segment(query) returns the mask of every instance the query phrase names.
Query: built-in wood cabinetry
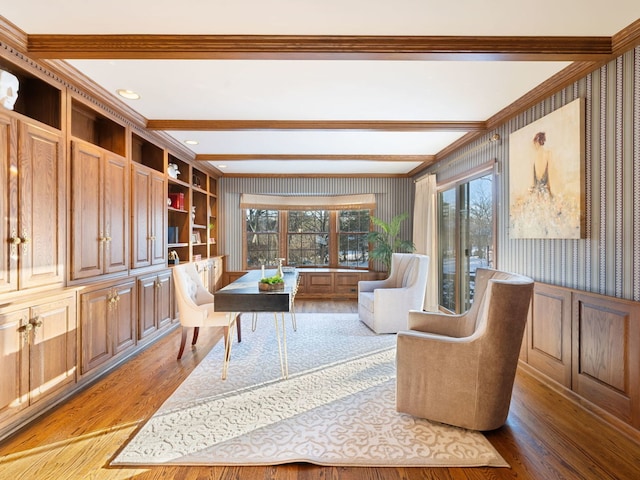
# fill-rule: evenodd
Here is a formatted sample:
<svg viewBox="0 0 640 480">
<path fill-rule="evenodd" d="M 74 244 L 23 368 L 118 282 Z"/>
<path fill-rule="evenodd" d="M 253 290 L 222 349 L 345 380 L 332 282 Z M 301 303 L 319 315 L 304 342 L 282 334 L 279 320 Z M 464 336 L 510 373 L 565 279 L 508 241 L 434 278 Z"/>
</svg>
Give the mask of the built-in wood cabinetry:
<svg viewBox="0 0 640 480">
<path fill-rule="evenodd" d="M 129 181 L 128 162 L 126 158 L 99 147 L 80 140 L 73 140 L 72 145 L 71 168 L 72 187 L 71 192 L 71 267 L 70 278 L 75 280 L 128 270 L 129 250 Z"/>
<path fill-rule="evenodd" d="M 376 280 L 381 278 L 386 274 L 379 272 L 319 268 L 301 269 L 298 270 L 299 274 L 299 281 L 298 298 L 329 298 L 326 296 L 331 296 L 331 298 L 357 298 L 357 294 L 358 282 L 362 280 Z"/>
<path fill-rule="evenodd" d="M 172 306 L 173 290 L 171 271 L 164 271 L 157 274 L 148 275 L 138 278 L 139 310 L 138 314 L 139 324 L 138 334 L 140 339 L 147 337 L 170 324 L 173 318 L 172 314 L 173 310 Z"/>
<path fill-rule="evenodd" d="M 80 295 L 81 358 L 81 374 L 84 375 L 107 362 L 117 355 L 134 346 L 136 342 L 137 305 L 136 284 L 135 280 L 127 280 L 109 285 L 103 285 L 83 291 Z"/>
<path fill-rule="evenodd" d="M 33 411 L 40 404 L 46 405 L 65 391 L 64 387 L 76 382 L 76 301 L 75 292 L 68 291 L 61 294 L 33 299 L 26 303 L 17 303 L 8 307 L 0 308 L 0 358 L 2 358 L 0 380 L 0 425 L 11 423 L 22 410 Z"/>
<path fill-rule="evenodd" d="M 217 244 L 208 240 L 217 236 L 217 185 L 214 173 L 193 160 L 193 154 L 183 146 L 159 133 L 147 131 L 139 118 L 98 92 L 82 92 L 88 83 L 68 88 L 71 77 L 54 73 L 9 49 L 0 51 L 0 68 L 18 76 L 21 90 L 13 110 L 0 109 L 0 359 L 0 439 L 20 427 L 74 391 L 113 368 L 175 327 L 172 274 L 167 261 L 168 251 L 179 249 L 182 263 L 199 258 L 208 263 L 205 270 L 212 286 L 221 281 L 222 263 L 212 258 L 217 254 Z M 169 193 L 177 189 L 184 194 L 184 206 L 168 206 Z M 180 237 L 168 248 L 168 225 L 180 226 Z M 167 169 L 169 161 L 180 164 L 181 176 L 170 179 Z"/>
<path fill-rule="evenodd" d="M 635 429 L 640 429 L 640 303 L 572 289 L 537 283 L 534 289 L 532 312 L 526 335 L 527 353 L 525 362 L 580 401 L 585 401 Z"/>
<path fill-rule="evenodd" d="M 176 166 L 177 175 L 168 177 L 168 192 L 169 196 L 168 219 L 169 236 L 167 248 L 171 252 L 175 252 L 181 261 L 198 261 L 217 256 L 217 234 L 218 230 L 217 207 L 217 178 L 202 170 L 169 154 L 168 163 Z"/>
<path fill-rule="evenodd" d="M 134 163 L 132 167 L 132 250 L 131 267 L 135 269 L 155 265 L 164 265 L 166 261 L 166 211 L 167 205 L 166 182 L 164 174 L 142 165 Z"/>
<path fill-rule="evenodd" d="M 0 233 L 3 247 L 0 256 L 2 271 L 0 275 L 0 292 L 14 292 L 19 290 L 57 285 L 64 283 L 64 246 L 66 218 L 65 210 L 65 183 L 62 133 L 43 124 L 6 117 L 0 113 L 0 163 L 0 178 L 2 185 L 0 192 Z"/>
<path fill-rule="evenodd" d="M 200 275 L 204 287 L 211 293 L 213 293 L 223 286 L 223 261 L 222 257 L 213 257 L 196 263 L 196 268 Z"/>
</svg>

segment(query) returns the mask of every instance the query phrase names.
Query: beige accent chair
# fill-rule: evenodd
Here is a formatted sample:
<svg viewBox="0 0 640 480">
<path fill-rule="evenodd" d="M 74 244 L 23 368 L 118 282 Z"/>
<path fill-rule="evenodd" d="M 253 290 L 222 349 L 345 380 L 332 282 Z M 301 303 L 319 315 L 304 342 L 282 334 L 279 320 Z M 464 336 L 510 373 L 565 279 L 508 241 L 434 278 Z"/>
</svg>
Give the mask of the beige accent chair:
<svg viewBox="0 0 640 480">
<path fill-rule="evenodd" d="M 231 331 L 236 323 L 238 343 L 241 341 L 241 328 L 239 316 L 231 318 L 228 312 L 214 312 L 214 296 L 204 286 L 194 263 L 177 264 L 173 269 L 173 275 L 179 318 L 182 328 L 181 342 L 177 358 L 181 359 L 186 343 L 188 328 L 194 328 L 192 346 L 196 344 L 200 327 L 223 327 L 225 346 L 225 368 L 223 372 L 223 379 L 226 375 L 226 364 L 229 360 L 231 347 Z"/>
<path fill-rule="evenodd" d="M 518 361 L 533 290 L 533 281 L 527 277 L 489 269 L 478 269 L 476 273 L 474 302 L 466 314 L 456 315 L 411 311 L 409 315 L 409 330 L 399 332 L 397 338 L 397 378 L 396 405 L 397 411 L 439 422 L 470 429 L 483 431 L 496 429 L 503 425 L 507 418 Z"/>
<path fill-rule="evenodd" d="M 400 330 L 406 330 L 409 310 L 422 310 L 425 296 L 429 265 L 429 257 L 424 255 L 403 253 L 393 253 L 389 277 L 384 280 L 360 281 L 358 285 L 358 311 L 360 320 L 376 333 L 396 333 Z"/>
</svg>

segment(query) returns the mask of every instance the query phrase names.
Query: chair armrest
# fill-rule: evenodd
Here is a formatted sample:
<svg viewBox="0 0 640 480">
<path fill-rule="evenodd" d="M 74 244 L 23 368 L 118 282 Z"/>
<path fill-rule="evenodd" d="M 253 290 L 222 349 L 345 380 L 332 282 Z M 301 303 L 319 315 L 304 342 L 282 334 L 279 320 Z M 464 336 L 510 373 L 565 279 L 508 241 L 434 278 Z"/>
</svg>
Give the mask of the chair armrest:
<svg viewBox="0 0 640 480">
<path fill-rule="evenodd" d="M 178 305 L 178 310 L 180 323 L 184 326 L 203 326 L 209 314 L 209 311 L 213 311 L 213 304 L 209 304 L 197 305 L 190 302 L 180 301 Z"/>
<path fill-rule="evenodd" d="M 464 337 L 468 322 L 466 315 L 453 315 L 434 312 L 429 312 L 410 310 L 408 317 L 408 329 L 414 331 L 429 333 L 450 337 Z"/>
<path fill-rule="evenodd" d="M 389 279 L 382 280 L 362 280 L 358 282 L 358 292 L 372 292 L 377 289 L 385 289 L 391 287 Z"/>
<path fill-rule="evenodd" d="M 207 290 L 203 288 L 199 287 L 196 292 L 196 299 L 195 303 L 198 305 L 203 305 L 207 304 L 214 303 L 214 296 Z"/>
</svg>

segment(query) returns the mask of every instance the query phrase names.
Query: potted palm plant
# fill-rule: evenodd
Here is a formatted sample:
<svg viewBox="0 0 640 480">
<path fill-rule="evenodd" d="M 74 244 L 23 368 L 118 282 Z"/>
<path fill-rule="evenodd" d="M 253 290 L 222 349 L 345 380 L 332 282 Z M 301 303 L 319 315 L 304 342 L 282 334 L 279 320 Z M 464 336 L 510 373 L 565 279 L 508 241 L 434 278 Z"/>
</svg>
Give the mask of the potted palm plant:
<svg viewBox="0 0 640 480">
<path fill-rule="evenodd" d="M 370 250 L 369 254 L 370 258 L 380 261 L 388 271 L 390 270 L 392 255 L 394 253 L 410 253 L 414 251 L 415 247 L 412 241 L 398 238 L 402 222 L 408 218 L 408 213 L 405 212 L 392 218 L 390 222 L 386 222 L 379 218 L 372 216 L 371 220 L 374 225 L 380 229 L 367 234 L 367 241 L 373 245 L 373 249 Z"/>
</svg>

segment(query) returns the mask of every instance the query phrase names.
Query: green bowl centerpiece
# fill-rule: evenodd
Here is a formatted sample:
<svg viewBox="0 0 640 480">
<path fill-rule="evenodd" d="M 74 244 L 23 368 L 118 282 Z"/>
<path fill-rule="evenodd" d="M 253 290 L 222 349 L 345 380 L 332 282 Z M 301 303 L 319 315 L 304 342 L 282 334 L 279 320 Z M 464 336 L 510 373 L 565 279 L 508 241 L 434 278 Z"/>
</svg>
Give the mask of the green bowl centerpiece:
<svg viewBox="0 0 640 480">
<path fill-rule="evenodd" d="M 281 276 L 275 275 L 274 276 L 263 278 L 258 282 L 259 290 L 262 291 L 275 291 L 284 290 L 284 280 Z"/>
</svg>

